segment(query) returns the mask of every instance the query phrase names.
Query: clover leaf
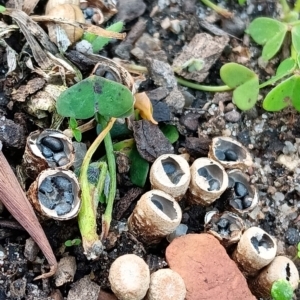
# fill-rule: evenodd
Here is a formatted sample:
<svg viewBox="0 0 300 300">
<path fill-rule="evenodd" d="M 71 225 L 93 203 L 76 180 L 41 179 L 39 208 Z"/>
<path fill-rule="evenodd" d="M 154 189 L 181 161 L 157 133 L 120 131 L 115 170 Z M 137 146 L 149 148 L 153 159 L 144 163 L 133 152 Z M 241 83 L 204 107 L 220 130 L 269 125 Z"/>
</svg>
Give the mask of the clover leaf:
<svg viewBox="0 0 300 300">
<path fill-rule="evenodd" d="M 233 99 L 238 108 L 242 110 L 248 110 L 252 108 L 255 104 L 257 100 L 259 89 L 259 83 L 258 76 L 254 72 L 247 68 L 241 65 L 234 63 L 228 63 L 223 66 L 220 71 L 220 75 L 225 84 L 234 89 L 233 95 Z"/>
<path fill-rule="evenodd" d="M 264 17 L 260 17 L 253 20 L 246 31 L 253 39 L 258 45 L 263 45 L 262 58 L 267 61 L 268 60 L 275 56 L 275 55 L 280 49 L 284 39 L 288 30 L 288 25 L 273 19 Z"/>
<path fill-rule="evenodd" d="M 289 78 L 283 81 L 269 92 L 264 100 L 263 104 L 263 108 L 268 111 L 279 111 L 290 105 L 293 105 L 297 111 L 300 111 L 300 97 L 299 93 L 300 85 L 300 75 L 294 75 Z"/>
<path fill-rule="evenodd" d="M 291 300 L 293 297 L 293 289 L 291 285 L 288 281 L 284 279 L 281 279 L 274 282 L 271 289 L 271 295 L 274 300 Z"/>
<path fill-rule="evenodd" d="M 56 104 L 58 114 L 67 117 L 79 119 L 86 119 L 92 117 L 96 112 L 105 117 L 112 117 L 116 118 L 130 116 L 133 112 L 134 99 L 130 90 L 122 84 L 97 76 L 90 76 L 69 88 L 60 95 Z"/>
</svg>

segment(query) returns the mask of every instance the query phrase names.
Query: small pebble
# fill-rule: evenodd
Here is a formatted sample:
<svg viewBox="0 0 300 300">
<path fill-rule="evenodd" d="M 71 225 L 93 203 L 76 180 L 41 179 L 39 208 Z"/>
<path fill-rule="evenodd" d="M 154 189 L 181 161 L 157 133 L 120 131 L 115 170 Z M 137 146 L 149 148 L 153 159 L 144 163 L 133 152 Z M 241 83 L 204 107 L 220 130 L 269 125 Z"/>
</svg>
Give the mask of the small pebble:
<svg viewBox="0 0 300 300">
<path fill-rule="evenodd" d="M 70 204 L 66 203 L 58 203 L 60 204 L 56 205 L 55 210 L 58 216 L 60 216 L 66 214 L 71 211 L 72 207 Z"/>
<path fill-rule="evenodd" d="M 226 113 L 225 113 L 224 117 L 226 121 L 230 122 L 235 123 L 239 121 L 241 117 L 241 115 L 238 111 L 234 110 L 233 110 L 231 111 L 230 111 Z"/>
<path fill-rule="evenodd" d="M 248 193 L 248 191 L 244 184 L 240 183 L 241 182 L 236 182 L 235 184 L 234 191 L 235 189 L 235 194 L 239 197 L 245 197 Z"/>
<path fill-rule="evenodd" d="M 291 245 L 295 245 L 299 243 L 300 242 L 300 238 L 299 231 L 295 228 L 288 228 L 285 234 L 285 239 L 287 244 Z"/>
<path fill-rule="evenodd" d="M 57 138 L 50 136 L 46 137 L 41 140 L 42 145 L 47 147 L 51 149 L 52 151 L 57 152 L 62 151 L 63 149 L 63 144 L 61 140 Z"/>
</svg>

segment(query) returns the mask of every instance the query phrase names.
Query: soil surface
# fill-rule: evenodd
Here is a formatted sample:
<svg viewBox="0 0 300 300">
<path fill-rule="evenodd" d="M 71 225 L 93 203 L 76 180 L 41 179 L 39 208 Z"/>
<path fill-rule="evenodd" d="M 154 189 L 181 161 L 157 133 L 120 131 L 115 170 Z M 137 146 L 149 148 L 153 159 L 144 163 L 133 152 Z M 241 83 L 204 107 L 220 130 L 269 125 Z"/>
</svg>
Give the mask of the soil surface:
<svg viewBox="0 0 300 300">
<path fill-rule="evenodd" d="M 279 13 L 276 0 L 248 0 L 246 6 L 239 6 L 236 1 L 216 1 L 235 14 L 231 24 L 197 0 L 154 0 L 123 0 L 119 2 L 119 13 L 108 21 L 104 28 L 118 20 L 125 20 L 125 31 L 129 37 L 125 42 L 114 40 L 98 53 L 111 59 L 117 57 L 148 68 L 149 73 L 144 75 L 138 87 L 139 92 L 145 91 L 152 102 L 154 119 L 159 122 L 160 127 L 165 124 L 176 125 L 180 136 L 171 149 L 169 144 L 163 145 L 160 139 L 144 141 L 139 135 L 155 132 L 149 122 L 133 124 L 135 138 L 146 150 L 140 154 L 151 163 L 162 153 L 169 151 L 177 154 L 186 153 L 190 155 L 190 165 L 197 157 L 206 157 L 212 138 L 218 136 L 229 136 L 234 138 L 250 151 L 254 164 L 247 172 L 251 183 L 257 187 L 259 198 L 258 205 L 250 212 L 241 215 L 247 227 L 258 226 L 276 238 L 278 247 L 277 254 L 294 258 L 297 252 L 297 245 L 300 240 L 300 219 L 298 215 L 300 184 L 300 118 L 297 112 L 289 108 L 277 113 L 269 113 L 263 110 L 261 102 L 268 89 L 262 89 L 257 105 L 249 111 L 244 112 L 237 109 L 231 101 L 231 93 L 208 93 L 177 85 L 170 66 L 177 60 L 184 46 L 189 44 L 197 34 L 206 34 L 208 51 L 212 54 L 211 66 L 201 81 L 204 85 L 221 85 L 219 70 L 225 62 L 238 62 L 254 70 L 262 81 L 274 75 L 281 54 L 266 65 L 260 64 L 261 47 L 257 46 L 244 32 L 250 21 L 259 16 L 277 17 Z M 144 258 L 152 271 L 167 266 L 165 259 L 165 250 L 168 243 L 165 239 L 157 245 L 150 247 L 138 241 L 134 235 L 125 230 L 127 220 L 140 196 L 151 188 L 148 179 L 143 189 L 131 183 L 129 176 L 128 158 L 117 154 L 118 182 L 112 222 L 108 238 L 104 243 L 106 250 L 97 261 L 88 261 L 84 254 L 82 245 L 64 246 L 66 241 L 81 238 L 76 219 L 63 222 L 52 220 L 40 220 L 58 261 L 65 256 L 75 257 L 76 270 L 73 281 L 57 286 L 53 278 L 33 282 L 35 277 L 48 270 L 46 261 L 40 251 L 30 262 L 24 248 L 30 247 L 30 254 L 36 245 L 30 245 L 28 234 L 4 207 L 0 206 L 0 299 L 67 299 L 71 286 L 87 275 L 92 274 L 92 281 L 100 286 L 103 291 L 111 292 L 107 274 L 113 261 L 122 254 L 133 253 Z M 16 174 L 24 153 L 26 138 L 33 130 L 50 128 L 53 110 L 43 110 L 43 118 L 29 109 L 29 98 L 38 91 L 40 87 L 23 93 L 24 99 L 15 100 L 13 92 L 40 75 L 31 72 L 23 57 L 32 57 L 32 53 L 21 33 L 17 30 L 0 45 L 0 139 L 3 144 L 3 152 Z M 183 212 L 182 223 L 187 225 L 189 233 L 204 233 L 204 219 L 206 212 L 217 208 L 220 212 L 225 211 L 229 196 L 225 193 L 212 206 L 190 205 L 185 197 L 179 202 Z M 85 77 L 94 69 L 87 59 L 81 62 L 79 53 L 71 47 L 66 54 L 67 58 L 79 68 Z M 9 68 L 7 47 L 14 50 L 21 61 L 16 70 L 7 74 Z M 93 130 L 83 134 L 82 142 L 90 146 L 97 133 Z M 98 228 L 101 229 L 101 218 L 104 208 L 101 204 L 98 208 Z M 284 160 L 291 160 L 293 165 L 280 163 L 277 158 L 284 154 Z M 36 13 L 42 14 L 45 2 L 37 4 Z M 11 18 L 0 16 L 0 20 L 12 24 Z M 68 126 L 66 120 L 59 128 L 64 131 Z M 157 144 L 161 145 L 153 152 L 148 149 Z M 23 187 L 27 189 L 33 180 L 28 180 Z M 96 156 L 101 157 L 103 153 L 102 148 Z M 295 260 L 296 266 L 300 267 L 300 260 Z M 217 52 L 214 42 L 221 48 Z M 0 4 L 5 5 L 5 1 L 0 0 Z M 123 137 L 133 137 L 132 133 Z"/>
</svg>

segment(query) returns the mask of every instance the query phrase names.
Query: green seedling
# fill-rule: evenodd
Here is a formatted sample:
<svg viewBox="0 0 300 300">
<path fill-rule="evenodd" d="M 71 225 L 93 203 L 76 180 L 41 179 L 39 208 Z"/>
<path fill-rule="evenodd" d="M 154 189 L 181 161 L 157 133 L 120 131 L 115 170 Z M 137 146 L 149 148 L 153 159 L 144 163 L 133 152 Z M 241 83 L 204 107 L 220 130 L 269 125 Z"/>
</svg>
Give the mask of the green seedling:
<svg viewBox="0 0 300 300">
<path fill-rule="evenodd" d="M 0 13 L 4 12 L 6 9 L 5 7 L 0 5 Z"/>
<path fill-rule="evenodd" d="M 77 239 L 79 238 L 76 239 L 64 241 L 66 242 L 64 243 L 66 247 L 77 246 L 81 244 L 81 239 Z"/>
<path fill-rule="evenodd" d="M 212 1 L 208 0 L 201 0 L 204 4 L 215 11 L 219 14 L 226 18 L 230 18 L 234 15 L 231 12 L 215 4 Z"/>
<path fill-rule="evenodd" d="M 85 31 L 83 38 L 85 40 L 86 40 L 91 43 L 93 50 L 94 53 L 98 53 L 101 50 L 110 42 L 111 38 L 109 38 L 98 36 L 92 33 L 86 32 Z M 120 21 L 120 22 L 115 23 L 105 29 L 108 31 L 116 32 L 118 33 L 122 31 L 124 26 L 124 23 Z"/>
<path fill-rule="evenodd" d="M 78 124 L 75 118 L 70 118 L 69 121 L 69 126 L 72 131 L 73 135 L 77 142 L 80 142 L 82 138 L 82 132 L 77 128 L 78 126 Z"/>
<path fill-rule="evenodd" d="M 175 68 L 174 71 L 179 72 L 185 69 L 189 72 L 191 73 L 197 71 L 201 71 L 199 70 L 203 69 L 205 62 L 201 59 L 191 58 L 193 59 L 190 59 L 183 64 L 182 65 L 182 66 Z"/>
<path fill-rule="evenodd" d="M 102 229 L 101 240 L 107 236 L 111 220 L 112 209 L 116 191 L 116 167 L 111 138 L 109 132 L 117 118 L 130 116 L 133 112 L 134 97 L 128 88 L 116 82 L 108 80 L 102 77 L 92 76 L 74 85 L 62 93 L 57 100 L 56 105 L 57 111 L 61 116 L 77 119 L 87 119 L 93 117 L 100 123 L 103 129 L 89 148 L 84 158 L 80 171 L 79 179 L 81 190 L 81 195 L 82 203 L 78 218 L 79 227 L 82 237 L 83 247 L 88 258 L 95 258 L 99 256 L 103 249 L 97 233 L 97 228 L 95 204 L 96 200 L 103 189 L 103 179 L 105 177 L 100 175 L 97 183 L 91 185 L 88 176 L 88 171 L 92 157 L 102 141 L 104 140 L 108 170 L 110 180 L 109 189 L 106 201 L 106 209 L 102 219 Z"/>
<path fill-rule="evenodd" d="M 284 279 L 282 279 L 275 281 L 272 285 L 271 291 L 271 295 L 273 299 L 274 300 L 290 300 L 292 299 L 294 294 L 293 289 L 291 285 L 288 281 Z"/>
<path fill-rule="evenodd" d="M 300 96 L 297 92 L 300 88 L 300 22 L 298 19 L 300 8 L 300 0 L 297 0 L 292 11 L 285 0 L 280 0 L 284 15 L 281 21 L 275 20 L 270 18 L 262 17 L 253 20 L 246 31 L 253 39 L 257 43 L 263 46 L 262 59 L 267 61 L 273 58 L 280 50 L 287 35 L 291 35 L 291 56 L 280 63 L 278 67 L 275 75 L 268 80 L 259 84 L 258 76 L 251 70 L 235 63 L 229 63 L 224 65 L 220 71 L 220 76 L 226 86 L 207 86 L 189 82 L 181 78 L 177 78 L 178 82 L 183 85 L 193 88 L 205 91 L 218 92 L 233 90 L 233 102 L 242 110 L 247 110 L 252 108 L 256 103 L 260 89 L 270 85 L 277 84 L 267 95 L 262 103 L 265 110 L 275 112 L 291 106 L 300 112 Z M 295 16 L 297 16 L 297 20 L 295 22 Z"/>
</svg>

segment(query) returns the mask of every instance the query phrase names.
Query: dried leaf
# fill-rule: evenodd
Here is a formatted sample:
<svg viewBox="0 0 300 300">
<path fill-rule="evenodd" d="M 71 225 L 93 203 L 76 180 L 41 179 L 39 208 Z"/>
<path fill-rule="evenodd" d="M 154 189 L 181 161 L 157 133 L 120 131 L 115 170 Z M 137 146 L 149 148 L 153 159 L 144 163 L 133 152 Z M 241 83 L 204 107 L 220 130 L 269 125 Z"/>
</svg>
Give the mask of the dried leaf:
<svg viewBox="0 0 300 300">
<path fill-rule="evenodd" d="M 55 45 L 50 41 L 49 37 L 42 28 L 27 15 L 27 14 L 20 10 L 6 9 L 2 14 L 8 15 L 13 18 L 18 25 L 20 29 L 24 35 L 31 48 L 34 57 L 36 61 L 41 67 L 42 69 L 46 69 L 51 66 L 52 62 L 51 61 L 44 50 L 40 45 L 39 42 L 43 45 L 44 48 L 52 53 L 57 53 L 58 51 Z"/>
<path fill-rule="evenodd" d="M 43 230 L 35 214 L 33 209 L 28 200 L 11 168 L 1 150 L 3 145 L 0 142 L 0 198 L 3 203 L 8 210 L 12 215 L 26 230 L 38 245 L 45 256 L 47 260 L 50 265 L 50 272 L 43 274 L 34 279 L 39 279 L 46 278 L 52 276 L 56 272 L 57 268 L 57 262 L 51 247 Z"/>
</svg>

